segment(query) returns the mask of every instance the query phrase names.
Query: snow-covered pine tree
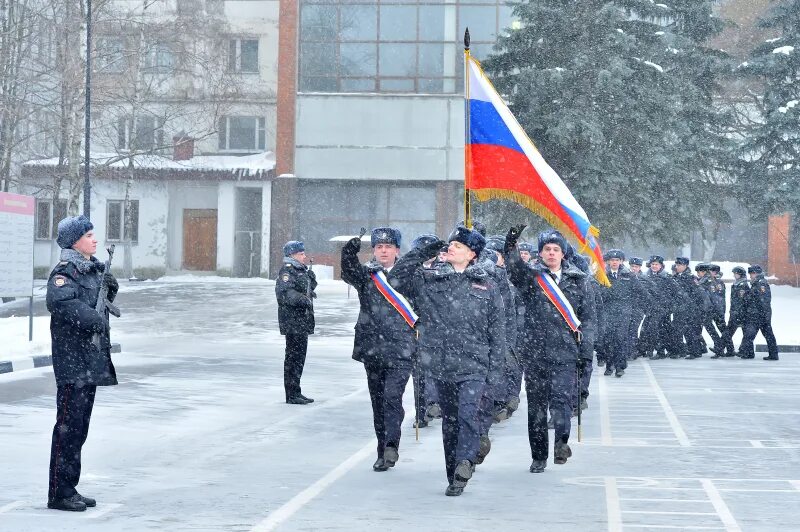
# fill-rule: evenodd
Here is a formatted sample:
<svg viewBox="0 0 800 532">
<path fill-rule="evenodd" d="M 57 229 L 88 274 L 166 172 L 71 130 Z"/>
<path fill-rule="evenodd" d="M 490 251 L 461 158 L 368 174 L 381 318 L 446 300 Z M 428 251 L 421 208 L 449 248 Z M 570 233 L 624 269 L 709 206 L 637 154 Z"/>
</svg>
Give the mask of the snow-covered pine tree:
<svg viewBox="0 0 800 532">
<path fill-rule="evenodd" d="M 777 37 L 766 41 L 754 49 L 751 59 L 739 69 L 745 73 L 756 78 L 760 82 L 755 99 L 758 118 L 748 131 L 742 154 L 745 173 L 742 183 L 742 195 L 748 201 L 753 215 L 760 218 L 773 213 L 790 212 L 797 214 L 800 209 L 800 0 L 784 0 L 777 3 L 759 22 L 762 27 L 775 30 Z"/>
<path fill-rule="evenodd" d="M 501 37 L 496 52 L 483 65 L 511 106 L 512 110 L 553 168 L 560 174 L 596 225 L 601 228 L 603 241 L 620 240 L 627 234 L 637 240 L 679 243 L 689 230 L 700 227 L 705 195 L 698 192 L 703 170 L 697 167 L 699 132 L 705 134 L 716 71 L 707 67 L 700 76 L 685 67 L 711 61 L 700 45 L 702 23 L 692 17 L 713 18 L 707 10 L 686 7 L 692 4 L 712 4 L 706 1 L 594 0 L 532 0 L 515 4 L 514 13 L 522 26 Z M 712 35 L 718 25 L 706 22 L 712 26 L 705 34 Z M 709 90 L 701 90 L 701 80 Z"/>
</svg>

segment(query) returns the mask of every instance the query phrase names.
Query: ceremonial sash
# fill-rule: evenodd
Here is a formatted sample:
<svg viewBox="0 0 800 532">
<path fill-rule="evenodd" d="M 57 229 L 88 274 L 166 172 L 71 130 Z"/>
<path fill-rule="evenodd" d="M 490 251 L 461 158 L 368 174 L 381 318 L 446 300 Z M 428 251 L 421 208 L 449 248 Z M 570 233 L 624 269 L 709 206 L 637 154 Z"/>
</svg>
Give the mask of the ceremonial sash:
<svg viewBox="0 0 800 532">
<path fill-rule="evenodd" d="M 389 283 L 384 272 L 380 271 L 371 273 L 372 280 L 378 290 L 403 318 L 412 329 L 419 318 L 414 311 L 410 304 L 403 295 L 396 291 Z"/>
<path fill-rule="evenodd" d="M 574 333 L 578 333 L 581 323 L 569 301 L 560 289 L 556 282 L 548 272 L 542 272 L 536 278 L 539 285 L 548 299 L 556 308 L 562 316 L 567 324 Z"/>
</svg>

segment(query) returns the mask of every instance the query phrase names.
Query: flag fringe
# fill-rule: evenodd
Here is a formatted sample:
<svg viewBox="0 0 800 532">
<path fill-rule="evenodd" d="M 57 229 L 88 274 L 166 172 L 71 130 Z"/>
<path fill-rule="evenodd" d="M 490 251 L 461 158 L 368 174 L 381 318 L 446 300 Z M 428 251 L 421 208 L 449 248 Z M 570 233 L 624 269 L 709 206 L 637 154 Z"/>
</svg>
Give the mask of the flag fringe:
<svg viewBox="0 0 800 532">
<path fill-rule="evenodd" d="M 517 203 L 539 216 L 570 240 L 578 247 L 580 253 L 588 255 L 594 268 L 594 276 L 602 286 L 611 286 L 605 272 L 605 264 L 598 260 L 589 246 L 586 238 L 580 240 L 569 227 L 547 208 L 528 196 L 517 192 L 501 189 L 481 189 L 472 191 L 478 200 L 483 202 L 493 199 L 506 199 Z M 592 225 L 588 231 L 595 237 L 599 237 L 599 230 Z"/>
</svg>

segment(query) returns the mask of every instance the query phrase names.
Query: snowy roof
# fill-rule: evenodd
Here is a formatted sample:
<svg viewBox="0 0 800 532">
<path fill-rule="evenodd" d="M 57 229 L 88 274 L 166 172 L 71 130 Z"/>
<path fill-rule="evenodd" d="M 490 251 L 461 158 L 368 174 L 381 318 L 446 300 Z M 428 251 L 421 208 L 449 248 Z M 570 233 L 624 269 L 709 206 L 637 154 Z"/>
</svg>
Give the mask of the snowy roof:
<svg viewBox="0 0 800 532">
<path fill-rule="evenodd" d="M 274 171 L 276 162 L 274 152 L 266 151 L 261 153 L 241 156 L 233 155 L 220 155 L 196 156 L 188 160 L 176 161 L 170 158 L 155 154 L 144 154 L 133 157 L 133 167 L 148 174 L 157 174 L 163 172 L 170 175 L 174 175 L 179 172 L 195 173 L 229 173 L 238 178 L 253 177 L 251 178 L 264 177 Z M 107 153 L 94 153 L 91 157 L 92 167 L 116 170 L 123 170 L 129 167 L 130 160 L 125 154 Z M 59 167 L 59 158 L 50 158 L 28 161 L 23 163 L 23 167 Z"/>
</svg>

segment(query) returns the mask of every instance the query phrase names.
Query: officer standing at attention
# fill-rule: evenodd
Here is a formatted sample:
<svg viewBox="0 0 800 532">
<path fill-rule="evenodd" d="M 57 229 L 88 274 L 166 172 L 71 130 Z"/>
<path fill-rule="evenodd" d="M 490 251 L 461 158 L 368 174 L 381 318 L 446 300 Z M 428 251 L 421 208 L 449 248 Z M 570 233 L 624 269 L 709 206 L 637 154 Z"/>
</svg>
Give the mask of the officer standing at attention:
<svg viewBox="0 0 800 532">
<path fill-rule="evenodd" d="M 284 255 L 283 264 L 278 274 L 275 287 L 278 304 L 278 312 L 280 333 L 286 337 L 284 368 L 285 403 L 303 405 L 312 403 L 314 400 L 305 396 L 301 392 L 300 382 L 307 354 L 308 336 L 314 333 L 315 323 L 313 301 L 317 284 L 314 272 L 306 266 L 306 257 L 304 243 L 300 241 L 289 241 L 284 246 L 283 251 Z"/>
<path fill-rule="evenodd" d="M 734 278 L 734 282 L 731 289 L 731 293 L 730 314 L 728 323 L 725 329 L 723 340 L 723 345 L 726 346 L 726 352 L 723 356 L 732 356 L 736 355 L 732 339 L 737 330 L 741 328 L 744 330 L 747 314 L 747 306 L 749 299 L 750 287 L 747 278 L 746 270 L 740 266 L 735 266 L 732 271 Z"/>
<path fill-rule="evenodd" d="M 363 363 L 366 371 L 373 413 L 373 421 L 377 442 L 377 458 L 373 466 L 374 471 L 383 472 L 394 466 L 399 458 L 399 446 L 404 415 L 402 397 L 412 370 L 412 359 L 415 349 L 415 333 L 413 329 L 416 318 L 408 301 L 396 288 L 397 282 L 392 271 L 400 255 L 401 233 L 396 228 L 380 227 L 372 230 L 371 240 L 374 256 L 372 260 L 363 265 L 359 263 L 358 254 L 361 244 L 360 236 L 353 238 L 342 248 L 341 261 L 342 280 L 354 287 L 359 295 L 360 310 L 355 329 L 353 359 Z M 400 309 L 410 310 L 404 317 Z"/>
<path fill-rule="evenodd" d="M 573 407 L 573 395 L 576 389 L 576 367 L 580 372 L 592 361 L 595 332 L 595 298 L 586 274 L 564 260 L 567 243 L 559 231 L 547 231 L 540 234 L 538 240 L 540 263 L 531 268 L 521 260 L 515 245 L 525 225 L 510 228 L 506 237 L 505 248 L 509 278 L 519 291 L 525 303 L 525 323 L 518 346 L 524 373 L 528 404 L 528 430 L 532 461 L 529 472 L 542 473 L 546 466 L 549 452 L 547 418 L 548 405 L 553 419 L 554 429 L 554 464 L 564 464 L 573 453 L 568 445 Z"/>
<path fill-rule="evenodd" d="M 448 486 L 445 492 L 446 496 L 460 496 L 473 473 L 479 449 L 480 437 L 479 407 L 485 388 L 498 385 L 502 380 L 505 367 L 505 318 L 502 295 L 489 275 L 477 262 L 485 245 L 485 239 L 478 231 L 459 225 L 450 235 L 446 262 L 434 270 L 421 270 L 420 265 L 436 255 L 442 243 L 434 243 L 411 251 L 399 261 L 396 267 L 396 278 L 401 281 L 401 287 L 407 287 L 419 307 L 419 350 L 421 363 L 430 373 L 437 389 L 442 413 L 442 430 Z"/>
<path fill-rule="evenodd" d="M 747 310 L 747 315 L 742 343 L 740 347 L 741 358 L 754 358 L 754 340 L 760 330 L 767 343 L 768 355 L 763 360 L 779 360 L 778 349 L 776 339 L 771 324 L 772 311 L 771 306 L 771 291 L 769 283 L 765 278 L 761 265 L 751 265 L 747 270 L 750 277 L 750 289 Z"/>
<path fill-rule="evenodd" d="M 645 299 L 644 291 L 638 280 L 624 264 L 625 256 L 624 251 L 617 249 L 611 249 L 604 255 L 604 259 L 607 263 L 606 274 L 612 286 L 605 289 L 603 297 L 606 318 L 604 336 L 604 348 L 606 359 L 606 368 L 603 375 L 610 376 L 613 372 L 618 378 L 623 376 L 627 367 L 627 362 L 631 357 L 633 345 L 631 334 L 632 323 L 634 319 L 636 301 Z"/>
<path fill-rule="evenodd" d="M 53 429 L 49 479 L 48 508 L 69 511 L 85 511 L 87 507 L 96 507 L 96 501 L 77 492 L 81 469 L 81 451 L 87 437 L 97 386 L 117 385 L 115 369 L 111 360 L 108 315 L 102 316 L 95 310 L 103 282 L 108 288 L 107 300 L 112 303 L 118 290 L 118 284 L 110 272 L 105 272 L 105 265 L 94 257 L 97 245 L 92 224 L 86 216 L 64 218 L 58 225 L 57 243 L 62 248 L 60 261 L 51 272 L 47 287 L 46 304 L 51 316 L 52 361 L 57 387 L 57 421 Z"/>
</svg>

